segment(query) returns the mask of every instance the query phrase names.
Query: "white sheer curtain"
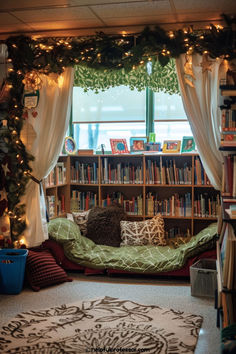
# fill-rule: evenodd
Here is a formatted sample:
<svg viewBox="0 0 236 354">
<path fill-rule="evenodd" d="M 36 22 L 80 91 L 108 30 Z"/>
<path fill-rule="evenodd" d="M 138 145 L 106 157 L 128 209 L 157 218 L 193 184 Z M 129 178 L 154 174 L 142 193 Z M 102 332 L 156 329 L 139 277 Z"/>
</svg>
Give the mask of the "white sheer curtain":
<svg viewBox="0 0 236 354">
<path fill-rule="evenodd" d="M 222 169 L 222 164 L 223 160 L 222 155 L 219 151 L 220 141 L 220 121 L 219 98 L 219 82 L 221 78 L 225 78 L 227 67 L 222 59 L 209 59 L 198 54 L 195 54 L 188 59 L 193 61 L 188 63 L 186 68 L 186 56 L 182 55 L 176 59 L 176 66 L 180 89 L 183 103 L 201 159 L 205 170 L 212 184 L 216 189 L 220 189 L 221 185 Z"/>
<path fill-rule="evenodd" d="M 39 103 L 36 110 L 39 113 L 35 119 L 29 113 L 29 120 L 27 124 L 31 132 L 34 141 L 26 141 L 26 145 L 27 149 L 35 158 L 31 165 L 33 170 L 32 175 L 39 180 L 42 180 L 51 170 L 55 165 L 62 148 L 64 139 L 69 122 L 71 107 L 71 101 L 74 72 L 73 68 L 67 68 L 61 76 L 53 74 L 48 76 L 44 75 L 41 76 L 42 82 L 42 87 L 40 93 Z M 25 196 L 22 198 L 22 202 L 26 204 L 26 216 L 27 228 L 24 234 L 26 243 L 29 248 L 41 244 L 44 240 L 48 238 L 45 205 L 43 193 L 40 194 L 40 186 L 31 179 L 27 185 Z M 26 130 L 26 140 L 29 138 L 29 129 Z"/>
</svg>

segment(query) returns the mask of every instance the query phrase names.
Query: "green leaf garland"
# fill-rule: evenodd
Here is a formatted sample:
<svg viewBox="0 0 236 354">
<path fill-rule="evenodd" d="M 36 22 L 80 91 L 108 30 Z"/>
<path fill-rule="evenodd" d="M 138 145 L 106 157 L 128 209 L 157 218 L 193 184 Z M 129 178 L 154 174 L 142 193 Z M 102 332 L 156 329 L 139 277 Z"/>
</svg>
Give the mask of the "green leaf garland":
<svg viewBox="0 0 236 354">
<path fill-rule="evenodd" d="M 179 93 L 178 81 L 175 67 L 175 63 L 172 58 L 164 68 L 157 62 L 152 63 L 152 73 L 149 75 L 147 71 L 146 65 L 141 65 L 135 69 L 133 69 L 129 72 L 126 72 L 125 69 L 117 70 L 98 70 L 82 65 L 75 65 L 75 72 L 74 85 L 84 88 L 85 91 L 92 90 L 97 93 L 100 91 L 104 91 L 111 87 L 114 87 L 122 85 L 128 86 L 131 90 L 134 89 L 141 91 L 148 87 L 156 92 L 163 91 L 170 94 L 174 94 Z"/>
</svg>

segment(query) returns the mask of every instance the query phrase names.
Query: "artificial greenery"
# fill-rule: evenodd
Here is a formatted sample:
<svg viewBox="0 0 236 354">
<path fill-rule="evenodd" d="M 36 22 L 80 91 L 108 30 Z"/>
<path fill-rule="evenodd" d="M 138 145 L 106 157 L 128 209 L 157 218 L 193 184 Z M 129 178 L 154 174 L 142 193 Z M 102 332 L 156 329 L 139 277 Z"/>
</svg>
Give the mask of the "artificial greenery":
<svg viewBox="0 0 236 354">
<path fill-rule="evenodd" d="M 53 72 L 57 73 L 61 73 L 64 67 L 71 66 L 78 63 L 97 69 L 120 69 L 124 68 L 127 72 L 140 65 L 145 64 L 148 60 L 157 61 L 163 66 L 169 63 L 170 58 L 177 58 L 180 54 L 187 53 L 208 53 L 211 58 L 223 56 L 227 59 L 232 59 L 236 57 L 235 47 L 236 41 L 232 22 L 230 25 L 224 28 L 218 28 L 212 25 L 209 29 L 200 31 L 194 31 L 190 28 L 184 30 L 172 31 L 166 31 L 157 26 L 153 29 L 147 27 L 141 33 L 134 35 L 120 36 L 122 35 L 111 36 L 100 33 L 93 37 L 61 39 L 55 38 L 50 38 L 32 39 L 24 36 L 10 37 L 6 42 L 9 52 L 9 56 L 13 61 L 14 69 L 20 69 L 24 73 L 35 69 L 47 73 Z"/>
<path fill-rule="evenodd" d="M 167 65 L 163 68 L 157 61 L 151 65 L 151 72 L 148 72 L 147 67 L 142 65 L 132 70 L 128 73 L 123 69 L 119 70 L 98 70 L 81 65 L 75 65 L 74 86 L 78 86 L 84 88 L 85 91 L 90 90 L 94 90 L 96 94 L 97 92 L 106 90 L 111 87 L 116 87 L 121 85 L 128 86 L 131 90 L 136 89 L 140 92 L 148 87 L 156 92 L 162 91 L 171 94 L 179 93 L 178 81 L 175 67 L 175 63 L 172 58 Z"/>
<path fill-rule="evenodd" d="M 11 173 L 5 176 L 6 182 L 8 205 L 8 212 L 12 221 L 12 231 L 13 239 L 17 238 L 25 228 L 24 211 L 24 206 L 20 205 L 20 198 L 24 194 L 26 184 L 31 174 L 30 161 L 34 158 L 26 152 L 24 145 L 20 138 L 20 134 L 23 123 L 23 99 L 24 85 L 22 81 L 26 74 L 34 70 L 45 74 L 54 73 L 61 74 L 66 67 L 78 64 L 104 72 L 104 70 L 118 70 L 123 69 L 122 75 L 131 71 L 129 84 L 131 88 L 135 86 L 137 80 L 132 80 L 132 70 L 136 70 L 141 77 L 145 73 L 146 79 L 140 81 L 139 90 L 143 87 L 145 80 L 147 80 L 151 88 L 156 77 L 147 75 L 145 70 L 147 61 L 152 61 L 154 68 L 157 61 L 162 67 L 169 65 L 171 58 L 175 58 L 184 53 L 190 54 L 194 53 L 207 54 L 212 58 L 220 57 L 230 60 L 236 57 L 235 44 L 236 40 L 234 27 L 235 20 L 224 15 L 227 26 L 223 29 L 212 25 L 207 30 L 193 31 L 191 27 L 183 30 L 171 31 L 166 31 L 157 26 L 152 29 L 147 27 L 139 34 L 123 36 L 119 35 L 112 36 L 101 33 L 91 37 L 79 38 L 43 38 L 35 39 L 23 36 L 11 37 L 5 41 L 8 48 L 8 60 L 13 65 L 6 80 L 10 88 L 10 96 L 6 107 L 0 107 L 1 113 L 1 120 L 7 120 L 7 129 L 3 129 L 3 125 L 0 121 L 1 133 L 0 140 L 3 139 L 7 146 L 9 156 L 11 163 Z M 2 173 L 1 169 L 3 157 L 1 158 L 0 171 Z M 173 80 L 172 90 L 174 90 L 175 84 Z M 108 87 L 108 83 L 104 83 L 104 88 Z M 89 87 L 95 88 L 94 82 Z M 1 152 L 0 156 L 4 156 L 7 154 Z M 169 80 L 168 73 L 165 80 Z"/>
<path fill-rule="evenodd" d="M 25 191 L 25 187 L 28 181 L 31 170 L 29 163 L 34 157 L 28 154 L 22 141 L 21 142 L 20 134 L 23 124 L 22 114 L 23 114 L 22 96 L 24 88 L 22 81 L 24 76 L 14 71 L 10 71 L 7 81 L 7 83 L 9 90 L 9 99 L 0 106 L 1 111 L 0 130 L 0 135 L 1 146 L 2 148 L 4 143 L 6 151 L 1 149 L 1 165 L 0 167 L 2 179 L 4 183 L 3 187 L 6 189 L 7 195 L 7 203 L 8 214 L 10 218 L 11 238 L 13 243 L 25 229 L 25 219 L 24 221 L 25 208 L 23 204 L 20 204 L 20 200 Z M 4 173 L 2 169 L 3 165 L 7 167 Z M 6 121 L 8 126 L 4 125 Z"/>
</svg>

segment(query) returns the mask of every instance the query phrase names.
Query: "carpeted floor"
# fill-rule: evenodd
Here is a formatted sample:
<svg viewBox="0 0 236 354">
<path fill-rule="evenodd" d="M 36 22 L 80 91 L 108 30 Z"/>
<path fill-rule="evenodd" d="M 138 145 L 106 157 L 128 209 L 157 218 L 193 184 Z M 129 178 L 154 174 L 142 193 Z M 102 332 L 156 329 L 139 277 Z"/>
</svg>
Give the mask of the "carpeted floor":
<svg viewBox="0 0 236 354">
<path fill-rule="evenodd" d="M 74 273 L 69 275 L 75 279 L 72 283 L 66 283 L 50 287 L 39 292 L 34 292 L 26 287 L 19 295 L 0 295 L 0 304 L 1 308 L 0 317 L 0 325 L 5 324 L 20 313 L 35 310 L 35 311 L 59 306 L 76 302 L 85 301 L 107 297 L 118 298 L 121 300 L 126 300 L 130 303 L 136 303 L 147 306 L 156 306 L 167 309 L 172 309 L 186 313 L 192 314 L 203 317 L 203 321 L 198 340 L 195 354 L 216 354 L 220 353 L 220 333 L 216 326 L 216 312 L 213 299 L 207 298 L 192 297 L 191 295 L 189 283 L 184 281 L 162 280 L 142 278 L 136 278 L 132 279 L 128 278 L 120 277 L 111 278 L 100 276 L 87 277 L 80 274 Z"/>
</svg>

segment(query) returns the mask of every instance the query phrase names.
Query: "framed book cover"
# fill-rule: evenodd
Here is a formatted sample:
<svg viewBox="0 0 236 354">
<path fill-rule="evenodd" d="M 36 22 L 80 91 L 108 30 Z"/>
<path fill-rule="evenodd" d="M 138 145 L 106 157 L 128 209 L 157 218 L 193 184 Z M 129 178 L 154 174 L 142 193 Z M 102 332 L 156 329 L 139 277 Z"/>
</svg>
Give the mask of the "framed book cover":
<svg viewBox="0 0 236 354">
<path fill-rule="evenodd" d="M 112 152 L 112 154 L 118 154 L 129 153 L 129 151 L 127 145 L 126 139 L 110 139 L 111 148 Z"/>
<path fill-rule="evenodd" d="M 163 143 L 163 153 L 178 153 L 180 152 L 181 142 L 180 140 L 165 140 Z"/>
<path fill-rule="evenodd" d="M 76 152 L 76 144 L 75 140 L 71 137 L 67 136 L 65 139 L 64 144 L 64 148 L 66 153 L 70 155 L 74 155 Z"/>
<path fill-rule="evenodd" d="M 189 136 L 184 136 L 182 140 L 181 153 L 190 152 L 195 151 L 195 142 L 193 137 Z"/>
<path fill-rule="evenodd" d="M 160 152 L 161 150 L 161 143 L 159 142 L 149 142 L 145 144 L 145 150 L 148 151 L 155 151 Z"/>
<path fill-rule="evenodd" d="M 131 153 L 140 152 L 145 151 L 146 149 L 146 144 L 148 140 L 149 139 L 145 136 L 146 137 L 131 137 L 130 140 L 130 149 Z"/>
</svg>

